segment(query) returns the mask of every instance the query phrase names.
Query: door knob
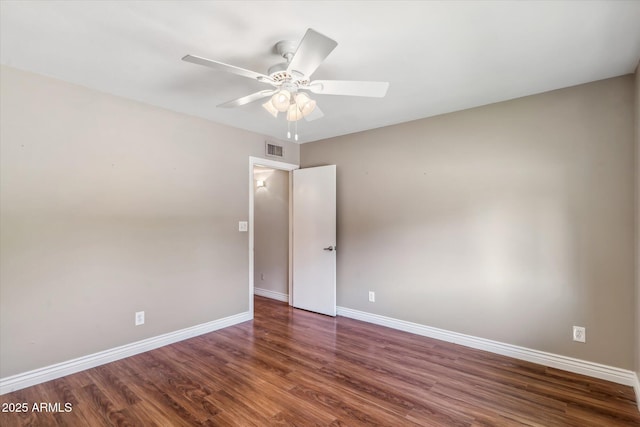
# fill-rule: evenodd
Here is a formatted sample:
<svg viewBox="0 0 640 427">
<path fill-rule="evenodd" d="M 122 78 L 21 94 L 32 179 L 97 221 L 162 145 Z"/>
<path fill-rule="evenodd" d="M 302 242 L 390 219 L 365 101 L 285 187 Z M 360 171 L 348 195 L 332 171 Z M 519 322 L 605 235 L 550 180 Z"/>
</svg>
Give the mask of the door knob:
<svg viewBox="0 0 640 427">
<path fill-rule="evenodd" d="M 322 248 L 326 251 L 332 251 L 336 248 L 333 246 L 328 246 L 330 247 Z"/>
</svg>

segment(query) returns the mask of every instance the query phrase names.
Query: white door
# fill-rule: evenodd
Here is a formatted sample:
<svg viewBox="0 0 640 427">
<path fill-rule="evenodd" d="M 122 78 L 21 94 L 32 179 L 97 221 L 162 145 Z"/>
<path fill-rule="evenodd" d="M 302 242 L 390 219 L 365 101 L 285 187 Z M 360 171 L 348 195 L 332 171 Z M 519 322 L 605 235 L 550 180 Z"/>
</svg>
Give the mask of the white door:
<svg viewBox="0 0 640 427">
<path fill-rule="evenodd" d="M 292 290 L 294 307 L 312 311 L 332 316 L 336 314 L 336 165 L 294 170 L 293 175 L 293 279 Z"/>
</svg>

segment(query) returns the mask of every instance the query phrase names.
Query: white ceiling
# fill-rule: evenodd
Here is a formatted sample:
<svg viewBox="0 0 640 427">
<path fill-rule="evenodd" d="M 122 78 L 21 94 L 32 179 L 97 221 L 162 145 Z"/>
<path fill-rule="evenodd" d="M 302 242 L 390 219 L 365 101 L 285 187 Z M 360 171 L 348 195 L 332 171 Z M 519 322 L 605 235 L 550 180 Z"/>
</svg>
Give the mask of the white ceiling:
<svg viewBox="0 0 640 427">
<path fill-rule="evenodd" d="M 106 92 L 266 135 L 277 140 L 286 138 L 285 118 L 274 119 L 256 103 L 233 109 L 216 108 L 217 104 L 269 87 L 256 81 L 180 61 L 185 54 L 193 54 L 265 73 L 268 67 L 283 60 L 273 52 L 273 44 L 284 39 L 299 41 L 309 26 L 337 41 L 338 45 L 312 77 L 318 79 L 390 81 L 389 93 L 383 99 L 313 95 L 326 117 L 299 125 L 301 143 L 417 119 L 634 72 L 640 56 L 640 1 L 468 1 L 444 2 L 396 1 L 346 2 L 306 1 L 286 2 L 264 1 L 0 1 L 0 6 L 0 63 L 39 73 Z"/>
</svg>

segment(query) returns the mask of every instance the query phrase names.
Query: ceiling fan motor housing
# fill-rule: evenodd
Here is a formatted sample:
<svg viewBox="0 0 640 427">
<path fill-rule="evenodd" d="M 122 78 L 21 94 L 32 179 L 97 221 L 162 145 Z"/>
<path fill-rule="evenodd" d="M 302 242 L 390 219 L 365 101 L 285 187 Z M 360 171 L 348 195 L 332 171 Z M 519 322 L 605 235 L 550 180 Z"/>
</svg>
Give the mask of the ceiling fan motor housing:
<svg viewBox="0 0 640 427">
<path fill-rule="evenodd" d="M 280 84 L 291 83 L 293 88 L 298 87 L 304 87 L 309 84 L 309 80 L 302 75 L 294 71 L 290 73 L 287 69 L 288 67 L 288 63 L 279 63 L 269 68 L 267 72 L 269 76 L 276 84 Z"/>
<path fill-rule="evenodd" d="M 287 71 L 288 63 L 284 62 L 285 63 L 279 63 L 273 66 L 268 69 L 267 73 L 273 80 L 277 82 L 286 80 L 292 78 L 291 74 Z"/>
<path fill-rule="evenodd" d="M 293 82 L 298 86 L 303 86 L 309 83 L 309 80 L 305 78 L 304 74 L 294 70 L 289 71 L 288 69 L 291 61 L 298 47 L 298 43 L 293 41 L 285 41 L 287 40 L 276 43 L 274 47 L 277 53 L 286 59 L 286 62 L 276 64 L 268 69 L 267 73 L 273 81 L 278 83 L 283 82 Z"/>
</svg>

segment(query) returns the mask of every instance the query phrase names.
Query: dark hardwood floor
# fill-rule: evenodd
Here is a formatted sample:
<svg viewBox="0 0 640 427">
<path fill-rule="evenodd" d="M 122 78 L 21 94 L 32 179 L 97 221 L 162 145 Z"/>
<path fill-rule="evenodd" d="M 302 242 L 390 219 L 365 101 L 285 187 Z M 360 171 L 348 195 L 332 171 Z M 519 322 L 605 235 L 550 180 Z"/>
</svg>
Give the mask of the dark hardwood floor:
<svg viewBox="0 0 640 427">
<path fill-rule="evenodd" d="M 204 425 L 269 426 L 273 425 L 322 426 L 382 425 L 387 426 L 640 426 L 640 414 L 635 404 L 632 388 L 365 323 L 342 317 L 333 318 L 293 309 L 282 303 L 256 296 L 254 320 L 9 394 L 0 397 L 3 410 L 13 404 L 28 403 L 27 413 L 0 413 L 0 426 L 189 426 Z M 33 403 L 50 403 L 49 411 L 33 412 Z"/>
</svg>

